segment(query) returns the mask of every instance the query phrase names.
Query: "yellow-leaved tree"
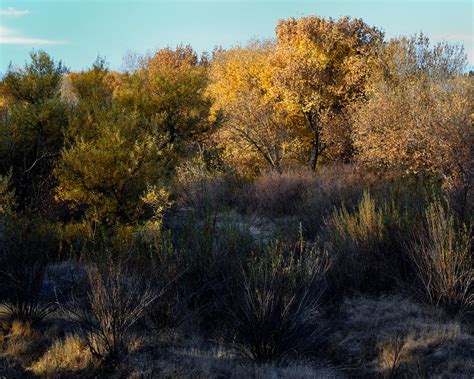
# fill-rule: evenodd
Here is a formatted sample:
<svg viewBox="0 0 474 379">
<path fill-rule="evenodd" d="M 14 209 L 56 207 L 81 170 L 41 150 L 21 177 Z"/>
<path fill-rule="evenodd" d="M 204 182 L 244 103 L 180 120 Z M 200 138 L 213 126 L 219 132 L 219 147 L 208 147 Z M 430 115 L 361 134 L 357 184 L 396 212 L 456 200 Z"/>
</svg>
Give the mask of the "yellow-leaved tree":
<svg viewBox="0 0 474 379">
<path fill-rule="evenodd" d="M 272 62 L 274 71 L 272 88 L 273 96 L 280 101 L 286 112 L 299 121 L 295 125 L 301 134 L 301 139 L 310 155 L 310 168 L 314 170 L 322 154 L 334 158 L 348 158 L 351 154 L 350 125 L 346 116 L 347 107 L 356 100 L 364 96 L 368 77 L 383 39 L 383 34 L 377 29 L 366 24 L 360 19 L 341 18 L 337 20 L 320 18 L 316 16 L 293 18 L 280 21 L 276 28 L 276 50 Z"/>
<path fill-rule="evenodd" d="M 210 81 L 207 92 L 213 101 L 211 117 L 216 118 L 221 116 L 223 120 L 222 126 L 215 134 L 218 144 L 224 152 L 224 158 L 234 167 L 243 172 L 250 174 L 255 174 L 268 167 L 275 170 L 281 170 L 283 162 L 293 154 L 289 149 L 293 146 L 294 136 L 288 124 L 285 112 L 278 108 L 278 104 L 271 91 L 274 72 L 271 60 L 275 50 L 274 44 L 269 41 L 254 41 L 243 47 L 236 47 L 226 51 L 218 52 L 213 60 L 210 75 Z"/>
</svg>

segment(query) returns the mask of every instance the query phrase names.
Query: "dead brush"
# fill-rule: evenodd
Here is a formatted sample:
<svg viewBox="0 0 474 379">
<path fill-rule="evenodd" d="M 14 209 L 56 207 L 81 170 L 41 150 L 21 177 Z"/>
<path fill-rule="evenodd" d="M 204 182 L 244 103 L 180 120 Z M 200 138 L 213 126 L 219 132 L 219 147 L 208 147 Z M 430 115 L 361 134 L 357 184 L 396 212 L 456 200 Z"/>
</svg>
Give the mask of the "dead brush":
<svg viewBox="0 0 474 379">
<path fill-rule="evenodd" d="M 277 243 L 270 246 L 267 251 L 263 251 L 247 266 L 242 268 L 241 275 L 238 283 L 227 283 L 228 296 L 222 299 L 221 306 L 226 310 L 226 321 L 233 334 L 232 346 L 243 355 L 256 362 L 281 362 L 295 353 L 305 354 L 314 346 L 319 328 L 318 317 L 320 312 L 321 298 L 324 291 L 324 276 L 330 264 L 326 253 L 311 249 L 293 249 Z"/>
<path fill-rule="evenodd" d="M 397 378 L 400 372 L 400 366 L 404 359 L 406 354 L 405 343 L 405 339 L 403 335 L 398 334 L 389 341 L 383 344 L 380 349 L 379 359 L 382 367 L 384 370 L 384 377 L 390 379 Z"/>
<path fill-rule="evenodd" d="M 61 305 L 62 312 L 66 319 L 74 323 L 92 355 L 101 362 L 105 361 L 112 362 L 127 353 L 135 340 L 134 325 L 144 316 L 147 309 L 157 298 L 156 292 L 144 281 L 143 277 L 127 269 L 125 262 L 114 263 L 109 261 L 108 264 L 100 263 L 95 267 L 88 267 L 89 285 L 86 304 L 74 298 L 67 303 Z"/>
</svg>

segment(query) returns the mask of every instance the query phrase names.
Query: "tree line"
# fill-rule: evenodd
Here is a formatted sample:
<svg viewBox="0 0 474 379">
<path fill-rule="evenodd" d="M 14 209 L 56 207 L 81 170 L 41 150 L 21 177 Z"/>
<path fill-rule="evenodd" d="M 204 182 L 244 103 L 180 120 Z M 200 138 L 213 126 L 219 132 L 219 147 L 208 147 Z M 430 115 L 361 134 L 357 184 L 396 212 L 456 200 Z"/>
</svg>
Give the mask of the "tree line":
<svg viewBox="0 0 474 379">
<path fill-rule="evenodd" d="M 32 53 L 30 62 L 21 69 L 10 66 L 0 85 L 0 213 L 14 208 L 53 219 L 68 220 L 85 218 L 106 223 L 132 223 L 152 217 L 173 191 L 173 180 L 180 165 L 189 159 L 200 159 L 210 172 L 232 171 L 246 177 L 253 177 L 266 170 L 283 171 L 292 167 L 307 167 L 313 171 L 332 162 L 360 162 L 376 170 L 392 170 L 433 176 L 468 198 L 473 174 L 472 79 L 466 72 L 467 60 L 462 48 L 445 43 L 431 44 L 424 34 L 387 40 L 380 29 L 367 25 L 363 20 L 346 17 L 335 20 L 312 16 L 278 21 L 273 40 L 251 41 L 246 45 L 199 55 L 189 46 L 159 49 L 155 54 L 141 57 L 123 72 L 110 70 L 100 56 L 89 70 L 70 72 L 65 66 L 42 51 Z"/>
</svg>

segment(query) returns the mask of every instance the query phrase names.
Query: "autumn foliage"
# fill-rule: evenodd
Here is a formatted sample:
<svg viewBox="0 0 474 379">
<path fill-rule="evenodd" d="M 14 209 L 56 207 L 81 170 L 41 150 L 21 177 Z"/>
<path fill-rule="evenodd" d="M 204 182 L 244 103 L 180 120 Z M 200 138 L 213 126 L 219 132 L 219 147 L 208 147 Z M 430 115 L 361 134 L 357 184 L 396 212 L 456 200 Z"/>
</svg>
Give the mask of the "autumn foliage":
<svg viewBox="0 0 474 379">
<path fill-rule="evenodd" d="M 424 35 L 387 39 L 381 30 L 359 19 L 312 16 L 279 20 L 272 38 L 200 54 L 187 45 L 162 48 L 143 56 L 127 55 L 124 70 L 112 70 L 100 55 L 90 68 L 74 73 L 43 51 L 31 53 L 31 60 L 22 68 L 11 66 L 0 81 L 0 375 L 13 365 L 4 377 L 21 377 L 32 374 L 62 377 L 73 374 L 80 377 L 158 377 L 213 377 L 261 377 L 260 368 L 271 377 L 399 377 L 441 377 L 449 368 L 461 377 L 472 377 L 472 366 L 464 351 L 472 341 L 474 264 L 472 257 L 474 183 L 473 75 L 466 72 L 466 57 L 461 48 L 445 43 L 431 44 Z M 447 322 L 453 313 L 457 318 L 434 337 L 428 333 L 425 319 Z M 55 336 L 21 350 L 20 337 L 33 340 L 51 325 Z M 327 361 L 337 373 L 319 374 L 315 366 Z M 308 363 L 307 373 L 297 374 L 293 362 Z M 404 308 L 397 328 L 392 328 L 399 302 Z M 205 341 L 205 349 L 182 349 L 197 340 Z M 368 337 L 360 338 L 365 312 Z M 128 368 L 143 359 L 139 374 Z M 198 359 L 206 362 L 201 371 L 193 367 Z M 382 325 L 388 325 L 380 336 L 373 333 Z M 258 364 L 248 368 L 242 356 Z M 417 318 L 414 325 L 406 323 L 408 317 Z M 216 361 L 231 367 L 221 370 Z M 176 365 L 167 371 L 164 362 Z"/>
</svg>

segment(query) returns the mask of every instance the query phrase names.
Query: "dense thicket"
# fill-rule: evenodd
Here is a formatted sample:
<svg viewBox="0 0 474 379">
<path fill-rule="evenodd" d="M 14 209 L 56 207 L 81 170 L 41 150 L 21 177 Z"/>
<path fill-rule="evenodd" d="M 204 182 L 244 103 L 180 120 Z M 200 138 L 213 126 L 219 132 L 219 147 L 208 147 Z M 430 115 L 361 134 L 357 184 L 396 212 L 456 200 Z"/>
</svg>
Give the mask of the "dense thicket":
<svg viewBox="0 0 474 379">
<path fill-rule="evenodd" d="M 458 48 L 445 44 L 431 46 L 425 36 L 384 41 L 382 32 L 356 19 L 326 20 L 315 16 L 282 21 L 277 25 L 275 41 L 255 42 L 200 58 L 189 46 L 163 49 L 143 59 L 129 72 L 112 72 L 100 57 L 89 70 L 69 74 L 61 62 L 56 62 L 44 52 L 32 53 L 30 62 L 23 69 L 10 68 L 1 83 L 2 109 L 0 149 L 2 178 L 9 177 L 20 208 L 42 213 L 52 213 L 61 204 L 78 211 L 76 215 L 98 221 L 134 223 L 140 220 L 144 213 L 142 197 L 148 186 L 166 187 L 170 191 L 176 167 L 184 160 L 195 157 L 205 160 L 210 169 L 231 170 L 252 176 L 268 168 L 276 170 L 308 164 L 314 170 L 319 162 L 359 160 L 380 169 L 433 173 L 451 187 L 461 188 L 467 203 L 472 179 L 472 148 L 471 105 L 472 81 L 465 73 L 465 56 Z"/>
</svg>

